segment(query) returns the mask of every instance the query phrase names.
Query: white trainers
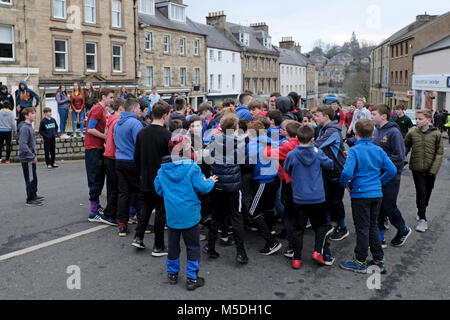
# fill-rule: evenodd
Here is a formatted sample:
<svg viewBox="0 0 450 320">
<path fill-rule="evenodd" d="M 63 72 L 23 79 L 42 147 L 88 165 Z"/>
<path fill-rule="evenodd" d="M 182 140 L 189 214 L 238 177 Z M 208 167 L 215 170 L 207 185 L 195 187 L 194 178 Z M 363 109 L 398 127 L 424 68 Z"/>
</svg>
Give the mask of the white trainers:
<svg viewBox="0 0 450 320">
<path fill-rule="evenodd" d="M 424 232 L 428 229 L 428 225 L 426 220 L 422 219 L 421 219 L 416 227 L 416 231 L 420 232 Z"/>
<path fill-rule="evenodd" d="M 61 135 L 62 140 L 63 139 L 66 139 L 71 138 L 66 134 L 65 134 Z"/>
</svg>

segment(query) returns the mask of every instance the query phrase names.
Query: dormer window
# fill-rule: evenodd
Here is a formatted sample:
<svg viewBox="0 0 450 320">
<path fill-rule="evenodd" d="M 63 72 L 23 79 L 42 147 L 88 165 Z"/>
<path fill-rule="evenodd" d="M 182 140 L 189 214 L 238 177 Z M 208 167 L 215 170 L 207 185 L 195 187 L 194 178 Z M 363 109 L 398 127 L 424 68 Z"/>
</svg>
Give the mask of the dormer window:
<svg viewBox="0 0 450 320">
<path fill-rule="evenodd" d="M 271 39 L 272 38 L 268 37 L 263 39 L 263 43 L 264 47 L 269 48 L 269 50 L 272 46 L 271 43 Z"/>
<path fill-rule="evenodd" d="M 186 23 L 185 6 L 172 3 L 170 3 L 169 6 L 169 19 L 175 21 L 179 22 Z"/>
<path fill-rule="evenodd" d="M 154 11 L 155 5 L 154 0 L 139 0 L 139 12 L 142 13 L 152 15 L 154 15 Z"/>
<path fill-rule="evenodd" d="M 249 34 L 247 33 L 239 33 L 239 39 L 240 43 L 241 43 L 246 46 L 249 46 Z"/>
</svg>

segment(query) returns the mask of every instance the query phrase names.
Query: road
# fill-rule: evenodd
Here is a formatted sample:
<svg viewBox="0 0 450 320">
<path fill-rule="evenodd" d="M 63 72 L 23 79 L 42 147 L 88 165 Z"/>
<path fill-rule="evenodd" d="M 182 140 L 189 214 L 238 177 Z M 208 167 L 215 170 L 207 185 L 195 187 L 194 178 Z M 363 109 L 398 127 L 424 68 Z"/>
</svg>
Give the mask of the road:
<svg viewBox="0 0 450 320">
<path fill-rule="evenodd" d="M 430 229 L 425 235 L 414 231 L 403 248 L 390 247 L 384 251 L 388 273 L 381 276 L 381 290 L 370 290 L 367 286 L 368 275 L 361 275 L 341 270 L 336 263 L 331 267 L 319 267 L 310 258 L 313 247 L 313 233 L 310 229 L 305 235 L 304 262 L 300 270 L 291 269 L 289 260 L 282 255 L 282 250 L 269 258 L 257 253 L 263 247 L 263 239 L 257 234 L 248 230 L 245 241 L 250 261 L 247 266 L 237 266 L 234 261 L 235 249 L 217 246 L 221 256 L 218 260 L 210 261 L 204 256 L 200 265 L 201 273 L 206 279 L 206 286 L 191 292 L 186 292 L 184 270 L 180 275 L 180 282 L 175 286 L 169 286 L 166 277 L 166 258 L 152 258 L 153 235 L 147 235 L 145 241 L 147 249 L 141 252 L 137 251 L 130 245 L 135 226 L 131 227 L 131 234 L 125 238 L 118 237 L 116 228 L 108 227 L 4 260 L 5 255 L 96 227 L 102 226 L 88 222 L 88 193 L 84 162 L 62 162 L 60 168 L 49 172 L 41 162 L 38 166 L 39 193 L 47 197 L 44 207 L 25 208 L 25 188 L 20 165 L 0 165 L 0 179 L 2 187 L 0 194 L 0 216 L 1 220 L 0 247 L 0 300 L 9 299 L 178 299 L 192 300 L 213 299 L 237 300 L 242 299 L 272 300 L 301 299 L 447 299 L 450 295 L 450 273 L 448 269 L 450 234 L 450 198 L 449 193 L 450 167 L 450 154 L 448 140 L 444 140 L 445 146 L 445 159 L 437 179 L 428 210 Z M 415 192 L 411 171 L 404 169 L 398 204 L 408 225 L 414 227 L 416 223 Z M 331 244 L 337 262 L 351 258 L 355 244 L 355 237 L 348 194 L 345 194 L 345 205 L 350 236 L 341 242 Z M 67 268 L 74 265 L 80 268 L 81 289 L 69 290 L 66 282 L 71 275 L 67 272 Z M 385 235 L 389 242 L 396 235 L 392 227 Z M 184 267 L 185 253 L 182 244 L 182 271 Z"/>
</svg>

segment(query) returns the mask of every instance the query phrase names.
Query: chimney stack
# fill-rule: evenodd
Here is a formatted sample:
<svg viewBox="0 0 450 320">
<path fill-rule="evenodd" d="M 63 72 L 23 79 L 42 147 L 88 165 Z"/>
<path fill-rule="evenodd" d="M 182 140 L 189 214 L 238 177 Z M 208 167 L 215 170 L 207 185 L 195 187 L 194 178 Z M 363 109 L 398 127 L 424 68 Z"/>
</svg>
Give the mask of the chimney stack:
<svg viewBox="0 0 450 320">
<path fill-rule="evenodd" d="M 280 48 L 293 50 L 296 47 L 292 37 L 282 37 L 282 39 L 279 43 Z"/>
<path fill-rule="evenodd" d="M 206 23 L 209 25 L 214 26 L 223 33 L 225 31 L 226 23 L 226 16 L 224 13 L 224 11 L 221 11 L 217 12 L 210 12 L 206 18 Z"/>
<path fill-rule="evenodd" d="M 264 22 L 258 22 L 260 23 L 256 23 L 250 24 L 250 26 L 251 28 L 257 31 L 263 31 L 267 33 L 267 34 L 269 33 L 269 29 L 268 25 Z"/>
</svg>

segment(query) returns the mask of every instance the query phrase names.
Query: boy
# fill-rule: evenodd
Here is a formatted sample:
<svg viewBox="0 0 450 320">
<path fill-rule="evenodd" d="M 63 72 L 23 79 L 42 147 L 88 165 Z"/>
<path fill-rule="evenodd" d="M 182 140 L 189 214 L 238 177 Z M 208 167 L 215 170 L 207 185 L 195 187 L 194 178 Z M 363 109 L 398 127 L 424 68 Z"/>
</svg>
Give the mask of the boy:
<svg viewBox="0 0 450 320">
<path fill-rule="evenodd" d="M 404 114 L 405 106 L 403 105 L 399 105 L 395 107 L 396 113 L 397 114 L 393 117 L 393 121 L 398 124 L 401 133 L 403 137 L 404 138 L 408 132 L 413 126 L 411 119 L 407 116 Z"/>
<path fill-rule="evenodd" d="M 369 244 L 373 259 L 368 265 L 377 265 L 380 269 L 380 273 L 386 273 L 386 268 L 383 260 L 384 254 L 381 246 L 380 235 L 377 220 L 382 201 L 382 185 L 385 184 L 393 178 L 397 172 L 397 169 L 382 148 L 374 145 L 371 140 L 374 129 L 374 124 L 371 120 L 363 119 L 357 122 L 355 126 L 355 132 L 357 141 L 354 147 L 349 149 L 347 159 L 340 180 L 341 185 L 346 188 L 349 187 L 350 192 L 353 218 L 357 240 L 354 257 L 351 261 L 341 262 L 340 267 L 345 270 L 353 271 L 359 273 L 366 273 L 368 264 L 366 261 L 368 254 L 368 250 Z M 386 172 L 380 177 L 380 172 L 382 169 Z"/>
<path fill-rule="evenodd" d="M 277 146 L 281 145 L 285 141 L 285 137 L 280 134 L 282 119 L 282 118 L 281 114 L 279 110 L 272 110 L 267 113 L 267 118 L 268 118 L 270 122 L 270 126 L 267 132 L 267 137 L 271 138 L 271 142 Z"/>
<path fill-rule="evenodd" d="M 297 269 L 301 268 L 302 258 L 303 236 L 306 226 L 308 218 L 309 219 L 315 232 L 315 247 L 312 259 L 325 266 L 326 262 L 323 256 L 327 255 L 327 265 L 332 265 L 334 259 L 329 251 L 328 246 L 327 237 L 330 233 L 327 221 L 327 214 L 325 202 L 325 194 L 322 176 L 322 168 L 330 170 L 333 168 L 333 161 L 326 156 L 323 151 L 317 148 L 313 145 L 314 137 L 314 131 L 311 127 L 303 126 L 297 130 L 297 138 L 300 145 L 288 154 L 284 166 L 286 173 L 292 177 L 293 203 L 292 217 L 293 227 L 293 242 L 294 256 L 292 260 L 292 268 Z"/>
<path fill-rule="evenodd" d="M 426 216 L 426 211 L 433 188 L 436 177 L 442 163 L 444 151 L 442 134 L 431 124 L 432 116 L 430 110 L 418 110 L 416 113 L 416 123 L 417 127 L 409 132 L 405 137 L 406 155 L 411 151 L 409 166 L 413 174 L 414 182 L 416 190 L 416 200 L 419 222 L 416 228 L 417 232 L 425 232 L 428 228 Z"/>
<path fill-rule="evenodd" d="M 187 123 L 185 115 L 186 107 L 186 100 L 183 98 L 176 98 L 175 101 L 175 112 L 173 112 L 170 119 L 169 120 L 169 127 L 172 120 L 177 119 L 182 121 L 183 128 L 187 129 Z"/>
<path fill-rule="evenodd" d="M 330 240 L 335 241 L 339 241 L 345 239 L 349 234 L 345 222 L 345 211 L 343 201 L 345 190 L 339 183 L 339 179 L 345 162 L 344 145 L 342 137 L 342 131 L 337 120 L 332 121 L 335 115 L 334 110 L 330 107 L 326 106 L 322 106 L 316 109 L 315 118 L 317 125 L 321 127 L 318 137 L 313 144 L 317 147 L 321 149 L 334 163 L 332 170 L 324 169 L 323 175 L 325 188 L 327 209 L 332 226 L 336 226 L 334 233 L 330 236 Z"/>
<path fill-rule="evenodd" d="M 2 157 L 3 145 L 6 141 L 6 156 L 5 163 L 8 164 L 10 163 L 11 146 L 12 132 L 16 133 L 17 131 L 15 116 L 11 109 L 12 108 L 10 102 L 6 99 L 0 106 L 0 163 L 3 163 Z"/>
<path fill-rule="evenodd" d="M 25 205 L 29 207 L 41 206 L 43 205 L 42 201 L 44 198 L 37 195 L 37 186 L 38 182 L 36 172 L 37 157 L 35 133 L 32 124 L 36 118 L 36 109 L 33 107 L 28 107 L 23 109 L 21 116 L 26 120 L 19 124 L 19 132 L 20 136 L 19 141 L 19 161 L 21 162 L 26 186 L 27 199 Z"/>
<path fill-rule="evenodd" d="M 39 129 L 39 134 L 43 137 L 45 154 L 45 159 L 48 170 L 59 167 L 55 163 L 55 153 L 56 139 L 58 130 L 58 126 L 55 119 L 52 116 L 52 110 L 47 107 L 43 109 L 44 117 L 41 121 Z"/>
<path fill-rule="evenodd" d="M 405 152 L 405 147 L 402 135 L 397 124 L 393 121 L 389 121 L 391 116 L 391 109 L 386 105 L 381 104 L 373 107 L 371 114 L 376 127 L 372 138 L 372 142 L 383 149 L 397 168 L 397 172 L 396 176 L 382 187 L 383 194 L 383 198 L 379 215 L 378 224 L 380 231 L 380 238 L 383 248 L 388 248 L 384 237 L 384 233 L 386 229 L 384 222 L 387 217 L 391 223 L 397 230 L 396 236 L 392 239 L 391 244 L 397 247 L 403 246 L 407 239 L 411 233 L 411 229 L 407 227 L 400 211 L 397 206 L 397 199 L 400 188 L 401 174 L 404 166 Z"/>
<path fill-rule="evenodd" d="M 259 100 L 253 100 L 248 106 L 248 108 L 252 117 L 253 118 L 258 115 L 266 116 L 268 112 L 264 112 L 263 109 L 263 102 Z"/>
<path fill-rule="evenodd" d="M 347 134 L 351 135 L 354 130 L 354 125 L 355 127 L 356 122 L 362 119 L 367 119 L 371 120 L 371 114 L 369 110 L 365 107 L 365 102 L 362 98 L 357 100 L 356 108 L 353 113 L 352 121 L 351 121 L 350 125 L 347 129 Z"/>
<path fill-rule="evenodd" d="M 174 140 L 170 141 L 169 148 L 171 155 L 163 156 L 163 162 L 154 181 L 155 191 L 159 196 L 164 198 L 168 229 L 168 256 L 167 263 L 169 283 L 174 286 L 178 280 L 178 274 L 180 270 L 180 263 L 179 259 L 180 251 L 180 237 L 183 236 L 187 252 L 186 271 L 186 284 L 187 290 L 193 290 L 204 285 L 204 278 L 198 277 L 200 256 L 200 232 L 198 224 L 201 218 L 198 194 L 206 194 L 210 192 L 217 181 L 217 177 L 213 176 L 207 180 L 198 165 L 188 157 L 183 157 L 183 154 L 190 154 L 190 143 L 184 136 L 175 136 Z"/>
</svg>

